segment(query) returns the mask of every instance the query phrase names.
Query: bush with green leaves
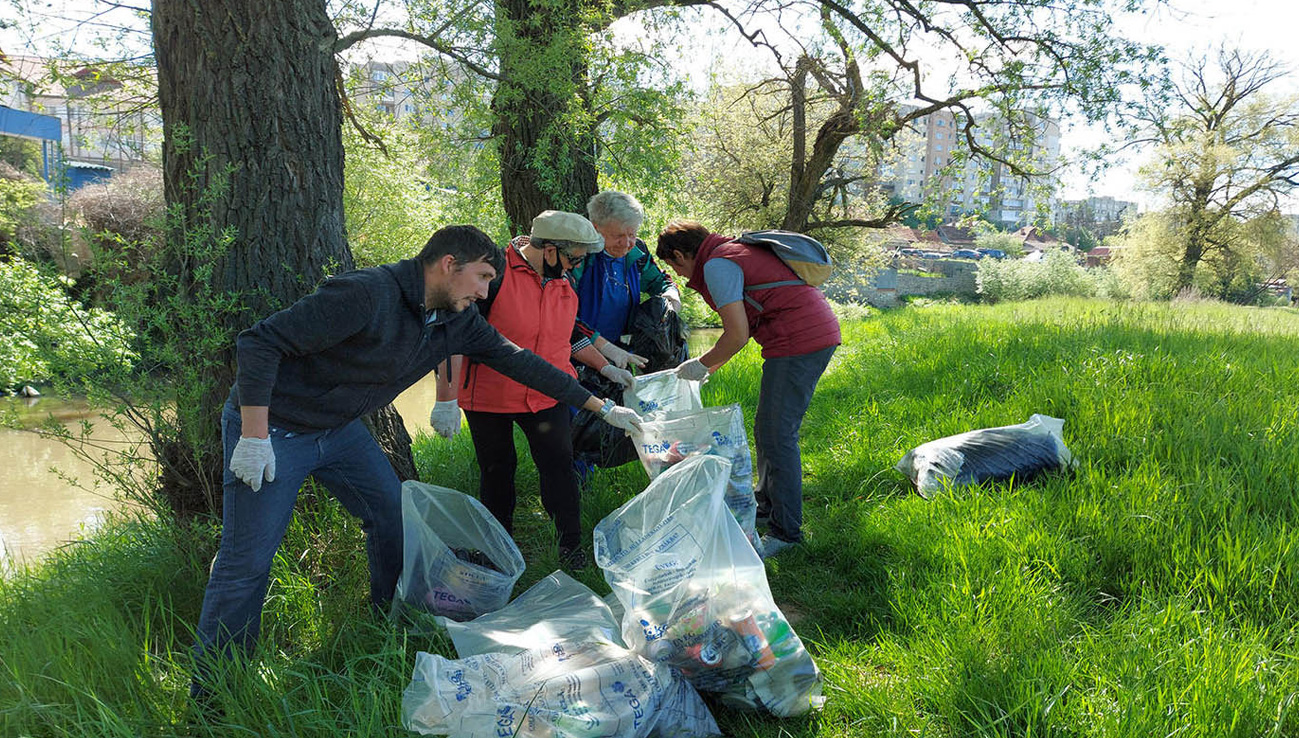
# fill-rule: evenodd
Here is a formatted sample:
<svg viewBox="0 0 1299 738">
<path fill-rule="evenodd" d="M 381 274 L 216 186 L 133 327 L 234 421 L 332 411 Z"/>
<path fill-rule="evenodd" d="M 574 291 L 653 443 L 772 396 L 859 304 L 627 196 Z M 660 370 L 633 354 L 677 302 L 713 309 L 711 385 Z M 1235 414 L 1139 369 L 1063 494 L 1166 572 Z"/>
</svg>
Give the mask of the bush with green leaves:
<svg viewBox="0 0 1299 738">
<path fill-rule="evenodd" d="M 8 249 L 13 250 L 10 244 L 16 239 L 20 227 L 34 219 L 34 210 L 41 200 L 46 190 L 44 183 L 25 174 L 5 163 L 0 163 L 0 250 Z"/>
<path fill-rule="evenodd" d="M 1127 294 L 1119 280 L 1105 268 L 1086 268 L 1078 264 L 1071 254 L 1060 250 L 1050 250 L 1039 262 L 1019 259 L 985 259 L 980 262 L 977 277 L 978 293 L 990 302 L 1024 300 L 1047 296 L 1061 296 L 1126 298 Z"/>
<path fill-rule="evenodd" d="M 137 358 L 132 348 L 133 334 L 112 313 L 98 308 L 85 308 L 66 293 L 67 279 L 44 274 L 35 264 L 19 259 L 0 261 L 0 388 L 8 389 L 31 383 L 41 383 L 55 378 L 79 379 L 109 368 L 131 364 Z"/>
</svg>

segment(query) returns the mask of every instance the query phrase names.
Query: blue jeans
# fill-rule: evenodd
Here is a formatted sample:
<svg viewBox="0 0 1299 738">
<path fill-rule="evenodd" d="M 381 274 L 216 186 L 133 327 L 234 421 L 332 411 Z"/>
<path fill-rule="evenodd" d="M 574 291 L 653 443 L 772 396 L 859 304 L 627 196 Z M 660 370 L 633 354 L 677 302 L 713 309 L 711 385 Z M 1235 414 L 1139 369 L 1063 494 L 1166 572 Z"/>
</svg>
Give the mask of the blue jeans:
<svg viewBox="0 0 1299 738">
<path fill-rule="evenodd" d="M 754 425 L 755 457 L 758 479 L 755 489 L 759 517 L 769 517 L 768 532 L 780 539 L 795 542 L 802 541 L 802 474 L 800 446 L 800 427 L 816 386 L 837 347 L 833 346 L 812 353 L 795 356 L 769 358 L 764 361 L 758 402 Z"/>
<path fill-rule="evenodd" d="M 251 649 L 259 634 L 262 609 L 269 582 L 271 564 L 291 518 L 299 489 L 309 475 L 327 488 L 350 513 L 360 518 L 366 535 L 372 604 L 382 608 L 391 598 L 403 564 L 403 538 L 400 482 L 386 457 L 360 419 L 331 430 L 298 433 L 269 429 L 277 464 L 276 478 L 255 492 L 229 470 L 230 459 L 241 432 L 240 412 L 227 402 L 222 414 L 224 457 L 222 538 L 204 597 L 194 650 L 203 674 L 212 658 Z"/>
</svg>

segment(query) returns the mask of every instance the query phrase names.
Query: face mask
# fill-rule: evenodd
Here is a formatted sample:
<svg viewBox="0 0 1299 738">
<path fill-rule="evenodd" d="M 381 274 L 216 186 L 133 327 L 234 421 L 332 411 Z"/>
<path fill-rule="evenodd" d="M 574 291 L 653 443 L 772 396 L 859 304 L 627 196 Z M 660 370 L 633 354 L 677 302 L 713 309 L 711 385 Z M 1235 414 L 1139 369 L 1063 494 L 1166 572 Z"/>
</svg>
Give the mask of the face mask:
<svg viewBox="0 0 1299 738">
<path fill-rule="evenodd" d="M 543 258 L 543 268 L 542 273 L 545 278 L 550 279 L 556 279 L 563 276 L 564 270 L 559 257 L 558 252 L 556 252 L 554 263 L 549 262 Z"/>
</svg>

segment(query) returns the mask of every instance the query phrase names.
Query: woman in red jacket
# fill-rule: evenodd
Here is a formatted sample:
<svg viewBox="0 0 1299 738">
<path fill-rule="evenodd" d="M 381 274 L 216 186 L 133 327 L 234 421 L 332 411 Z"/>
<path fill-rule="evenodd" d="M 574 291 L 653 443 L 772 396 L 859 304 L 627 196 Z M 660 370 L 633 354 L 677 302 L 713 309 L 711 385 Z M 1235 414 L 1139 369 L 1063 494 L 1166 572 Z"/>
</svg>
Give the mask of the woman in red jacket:
<svg viewBox="0 0 1299 738">
<path fill-rule="evenodd" d="M 480 500 L 511 534 L 516 497 L 515 476 L 517 458 L 513 438 L 515 424 L 523 430 L 538 471 L 542 505 L 556 526 L 561 565 L 572 570 L 586 566 L 580 523 L 580 490 L 572 467 L 573 457 L 568 407 L 477 362 L 458 366 L 454 356 L 449 374 L 457 378 L 458 390 L 439 376 L 439 400 L 431 421 L 438 433 L 448 438 L 459 429 L 459 409 L 464 408 L 480 468 Z M 518 236 L 506 249 L 505 268 L 489 288 L 488 296 L 477 308 L 506 339 L 533 352 L 575 378 L 571 360 L 581 361 L 615 382 L 630 387 L 631 373 L 610 363 L 575 327 L 579 299 L 564 274 L 588 255 L 603 249 L 603 239 L 587 219 L 574 213 L 547 210 L 534 218 L 530 236 Z M 625 430 L 640 420 L 631 409 L 614 407 L 604 419 Z"/>
<path fill-rule="evenodd" d="M 761 539 L 766 557 L 802 542 L 802 474 L 798 432 L 817 384 L 841 339 L 839 323 L 820 289 L 803 283 L 772 251 L 711 232 L 695 221 L 674 221 L 659 235 L 656 256 L 680 275 L 720 316 L 724 331 L 710 350 L 678 367 L 678 374 L 686 379 L 702 380 L 726 363 L 753 338 L 761 346 L 764 361 L 754 429 L 757 482 L 755 489 L 759 520 L 767 519 L 768 533 Z"/>
</svg>

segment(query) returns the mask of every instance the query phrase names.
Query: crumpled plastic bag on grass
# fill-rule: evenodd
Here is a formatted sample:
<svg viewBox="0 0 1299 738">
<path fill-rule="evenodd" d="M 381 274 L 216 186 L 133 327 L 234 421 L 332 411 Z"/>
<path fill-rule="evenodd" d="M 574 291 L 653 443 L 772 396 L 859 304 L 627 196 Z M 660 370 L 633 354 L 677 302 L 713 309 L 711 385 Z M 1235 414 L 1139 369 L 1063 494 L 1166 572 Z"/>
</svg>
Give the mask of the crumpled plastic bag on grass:
<svg viewBox="0 0 1299 738">
<path fill-rule="evenodd" d="M 403 723 L 412 730 L 433 734 L 501 736 L 595 736 L 713 736 L 721 732 L 698 694 L 679 673 L 641 658 L 623 646 L 617 620 L 596 593 L 559 570 L 535 584 L 504 608 L 462 624 L 439 617 L 449 633 L 461 659 L 454 661 L 420 652 L 412 682 L 403 695 Z"/>
<path fill-rule="evenodd" d="M 624 392 L 623 404 L 644 416 L 663 413 L 696 411 L 703 408 L 700 389 L 702 383 L 680 378 L 674 368 L 668 370 L 635 376 L 632 387 Z"/>
<path fill-rule="evenodd" d="M 707 738 L 721 733 L 694 687 L 666 665 L 653 663 L 624 648 L 609 643 L 565 642 L 514 653 L 489 653 L 453 660 L 419 651 L 413 676 L 402 697 L 402 723 L 407 729 L 428 735 L 448 735 L 457 738 L 590 738 L 615 735 L 620 738 Z"/>
<path fill-rule="evenodd" d="M 445 618 L 438 618 L 439 624 L 446 628 L 459 656 L 463 658 L 484 653 L 513 653 L 566 641 L 623 644 L 618 621 L 605 602 L 589 588 L 558 569 L 535 584 L 504 607 L 466 622 L 458 622 Z"/>
<path fill-rule="evenodd" d="M 478 500 L 455 490 L 414 481 L 405 481 L 402 486 L 402 505 L 404 540 L 403 569 L 395 590 L 393 609 L 394 616 L 407 606 L 460 620 L 467 619 L 501 608 L 507 603 L 514 586 L 525 570 L 525 562 L 517 546 L 504 528 Z M 458 558 L 452 549 L 458 549 L 490 562 L 490 567 Z"/>
<path fill-rule="evenodd" d="M 632 431 L 631 435 L 638 455 L 651 480 L 656 479 L 659 474 L 688 458 L 706 454 L 731 461 L 731 471 L 725 491 L 725 503 L 754 550 L 761 553 L 761 542 L 756 530 L 757 507 L 752 480 L 752 461 L 741 408 L 737 403 L 677 413 L 668 413 L 643 420 L 640 432 Z"/>
<path fill-rule="evenodd" d="M 945 479 L 953 486 L 1014 478 L 1019 481 L 1027 481 L 1045 472 L 1070 468 L 1077 464 L 1062 438 L 1063 420 L 1035 413 L 1027 422 L 1015 425 L 976 430 L 927 442 L 907 452 L 894 468 L 911 478 L 921 496 L 926 496 L 942 488 Z"/>
<path fill-rule="evenodd" d="M 629 647 L 654 662 L 678 668 L 697 689 L 718 692 L 726 703 L 783 716 L 797 715 L 822 704 L 820 672 L 771 596 L 762 562 L 722 500 L 731 474 L 731 462 L 715 455 L 695 455 L 660 473 L 643 492 L 598 523 L 594 532 L 595 558 L 623 608 L 622 637 Z"/>
</svg>

